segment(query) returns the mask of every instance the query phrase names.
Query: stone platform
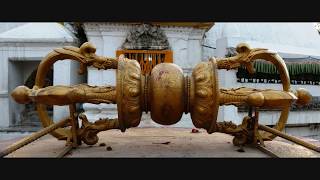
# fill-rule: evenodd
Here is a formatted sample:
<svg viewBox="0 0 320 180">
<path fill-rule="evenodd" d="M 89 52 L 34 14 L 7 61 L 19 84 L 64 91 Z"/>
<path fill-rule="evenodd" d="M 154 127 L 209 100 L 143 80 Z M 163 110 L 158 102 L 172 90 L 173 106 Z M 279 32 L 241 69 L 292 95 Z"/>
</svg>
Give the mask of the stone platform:
<svg viewBox="0 0 320 180">
<path fill-rule="evenodd" d="M 232 136 L 220 133 L 207 134 L 205 130 L 200 130 L 199 133 L 192 133 L 190 128 L 166 128 L 162 127 L 154 128 L 143 128 L 130 128 L 124 134 L 118 130 L 111 130 L 99 133 L 98 135 L 100 139 L 96 145 L 90 146 L 84 144 L 67 155 L 66 158 L 87 157 L 173 157 L 232 157 L 237 158 L 241 157 L 246 158 L 268 158 L 268 155 L 253 147 L 248 146 L 244 147 L 244 152 L 238 152 L 239 148 L 232 144 Z M 59 141 L 50 135 L 46 135 L 38 140 L 26 146 L 7 156 L 8 157 L 56 157 L 65 145 L 65 141 Z M 320 153 L 315 152 L 298 145 L 291 143 L 279 138 L 269 142 L 265 142 L 267 148 L 271 150 L 280 157 L 320 157 Z M 8 140 L 0 142 L 1 150 L 4 144 L 8 145 Z M 311 143 L 314 143 L 319 145 L 318 140 Z"/>
</svg>

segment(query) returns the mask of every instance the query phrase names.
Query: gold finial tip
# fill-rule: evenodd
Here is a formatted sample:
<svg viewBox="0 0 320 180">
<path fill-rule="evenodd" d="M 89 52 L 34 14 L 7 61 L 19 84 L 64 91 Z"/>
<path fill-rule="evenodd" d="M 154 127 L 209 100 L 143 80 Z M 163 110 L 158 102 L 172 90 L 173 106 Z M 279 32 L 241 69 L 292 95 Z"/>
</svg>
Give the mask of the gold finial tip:
<svg viewBox="0 0 320 180">
<path fill-rule="evenodd" d="M 298 88 L 295 93 L 296 97 L 297 95 L 298 101 L 297 99 L 296 104 L 301 105 L 306 105 L 311 101 L 312 97 L 311 95 L 306 89 L 302 88 Z"/>
<path fill-rule="evenodd" d="M 30 100 L 28 93 L 31 90 L 28 87 L 24 86 L 20 86 L 16 87 L 12 92 L 11 95 L 14 100 L 18 103 L 22 104 L 26 104 L 31 102 L 31 98 Z"/>
<path fill-rule="evenodd" d="M 236 46 L 236 50 L 239 54 L 240 53 L 246 52 L 250 50 L 250 46 L 246 43 L 241 43 Z"/>
<path fill-rule="evenodd" d="M 90 56 L 94 54 L 96 52 L 96 48 L 93 44 L 89 42 L 87 42 L 83 43 L 80 47 L 80 53 L 86 56 Z"/>
</svg>

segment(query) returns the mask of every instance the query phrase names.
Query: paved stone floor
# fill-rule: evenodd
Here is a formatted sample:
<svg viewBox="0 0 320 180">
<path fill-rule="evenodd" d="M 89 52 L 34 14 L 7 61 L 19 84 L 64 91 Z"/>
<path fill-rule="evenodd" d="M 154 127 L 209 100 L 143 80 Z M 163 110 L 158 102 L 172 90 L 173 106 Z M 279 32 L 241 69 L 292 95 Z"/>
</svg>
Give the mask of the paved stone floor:
<svg viewBox="0 0 320 180">
<path fill-rule="evenodd" d="M 220 133 L 207 134 L 203 129 L 198 133 L 191 133 L 191 128 L 168 128 L 158 127 L 156 128 L 130 128 L 124 134 L 117 130 L 112 130 L 99 133 L 99 142 L 93 146 L 88 146 L 84 144 L 67 155 L 66 158 L 87 157 L 174 157 L 224 157 L 267 158 L 270 157 L 253 147 L 248 146 L 244 147 L 244 152 L 238 152 L 239 148 L 232 145 L 232 136 Z M 65 145 L 65 141 L 59 141 L 49 135 L 47 135 L 7 156 L 8 157 L 56 157 Z M 318 153 L 279 138 L 270 142 L 266 142 L 266 147 L 281 157 L 320 157 L 320 153 Z M 16 137 L 13 139 L 0 141 L 0 150 L 12 143 L 22 137 Z M 318 145 L 320 144 L 318 141 L 310 139 L 308 141 Z"/>
</svg>

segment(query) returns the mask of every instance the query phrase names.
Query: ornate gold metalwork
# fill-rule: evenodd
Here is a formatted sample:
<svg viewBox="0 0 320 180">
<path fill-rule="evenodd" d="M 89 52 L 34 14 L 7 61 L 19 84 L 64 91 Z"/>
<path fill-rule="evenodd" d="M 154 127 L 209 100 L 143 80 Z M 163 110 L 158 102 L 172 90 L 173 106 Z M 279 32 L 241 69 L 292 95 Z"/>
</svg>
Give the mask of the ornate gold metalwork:
<svg viewBox="0 0 320 180">
<path fill-rule="evenodd" d="M 15 101 L 22 104 L 26 104 L 32 102 L 34 102 L 49 105 L 67 105 L 75 103 L 86 103 L 84 102 L 96 104 L 103 103 L 111 103 L 116 104 L 116 92 L 115 87 L 109 86 L 101 87 L 95 86 L 91 86 L 84 84 L 78 84 L 80 85 L 66 86 L 61 85 L 53 86 L 49 86 L 44 88 L 38 89 L 30 89 L 25 86 L 19 86 L 13 90 L 12 94 L 11 94 Z"/>
<path fill-rule="evenodd" d="M 176 65 L 171 63 L 161 63 L 152 70 L 149 82 L 149 100 L 150 104 L 151 118 L 157 123 L 165 125 L 169 125 L 177 123 L 181 118 L 184 111 L 184 77 L 182 69 Z"/>
<path fill-rule="evenodd" d="M 41 120 L 44 127 L 50 126 L 53 122 L 48 116 L 45 110 L 45 105 L 69 105 L 70 109 L 71 129 L 60 128 L 50 133 L 58 139 L 66 139 L 75 146 L 79 145 L 82 141 L 87 144 L 92 145 L 98 142 L 98 133 L 109 129 L 119 129 L 123 132 L 128 128 L 138 126 L 142 115 L 142 111 L 151 112 L 151 118 L 159 124 L 168 125 L 178 123 L 183 113 L 191 113 L 192 122 L 196 127 L 206 129 L 208 133 L 219 132 L 226 133 L 234 136 L 233 144 L 241 146 L 259 142 L 263 145 L 263 140 L 270 140 L 275 137 L 275 133 L 263 131 L 267 128 L 258 128 L 258 108 L 281 108 L 282 110 L 280 118 L 274 128 L 277 132 L 283 129 L 287 120 L 290 106 L 293 102 L 299 105 L 307 104 L 312 98 L 306 89 L 299 89 L 294 92 L 290 90 L 290 80 L 285 63 L 277 53 L 260 48 L 252 49 L 246 44 L 239 44 L 236 49 L 238 53 L 236 56 L 225 58 L 212 58 L 207 62 L 201 62 L 194 69 L 191 76 L 184 76 L 181 68 L 172 63 L 161 63 L 153 68 L 150 75 L 142 75 L 139 63 L 135 60 L 127 59 L 122 55 L 115 59 L 95 55 L 95 47 L 89 43 L 84 43 L 80 48 L 72 47 L 59 48 L 48 54 L 40 64 L 38 69 L 35 86 L 31 89 L 24 86 L 17 87 L 12 93 L 12 97 L 19 103 L 36 102 Z M 56 86 L 44 87 L 44 77 L 55 61 L 64 59 L 71 59 L 80 62 L 80 73 L 84 73 L 87 66 L 91 66 L 101 69 L 117 69 L 117 82 L 116 87 L 108 86 L 100 87 L 81 84 L 72 86 Z M 244 65 L 250 72 L 254 72 L 253 62 L 258 59 L 263 59 L 274 64 L 279 72 L 283 86 L 283 90 L 257 89 L 243 87 L 232 89 L 219 89 L 217 69 L 234 69 Z M 117 103 L 118 119 L 101 119 L 95 122 L 89 122 L 85 115 L 76 113 L 75 104 L 84 102 L 97 104 L 102 103 Z M 250 111 L 248 116 L 244 117 L 242 124 L 236 125 L 231 122 L 217 122 L 218 110 L 221 105 L 246 105 L 255 110 L 254 117 Z M 82 126 L 78 128 L 78 118 L 82 119 Z"/>
<path fill-rule="evenodd" d="M 218 69 L 227 69 L 227 70 L 239 68 L 241 65 L 245 65 L 248 70 L 250 73 L 254 73 L 254 70 L 252 62 L 255 60 L 254 57 L 255 55 L 265 53 L 271 53 L 266 49 L 259 48 L 251 49 L 250 49 L 248 45 L 244 43 L 240 43 L 236 48 L 236 50 L 238 54 L 235 56 L 224 58 L 217 58 L 217 65 Z"/>
<path fill-rule="evenodd" d="M 269 89 L 264 90 L 242 87 L 241 88 L 231 89 L 220 89 L 220 105 L 233 105 L 237 106 L 241 105 L 245 105 L 257 107 L 262 107 L 271 109 L 276 108 L 280 108 L 290 106 L 294 102 L 301 105 L 305 104 L 311 100 L 311 96 L 305 89 L 301 88 L 297 89 L 295 93 Z"/>
<path fill-rule="evenodd" d="M 283 88 L 283 91 L 290 92 L 290 81 L 289 74 L 284 61 L 277 53 L 266 50 L 268 49 L 257 48 L 251 49 L 248 44 L 240 43 L 236 48 L 237 54 L 236 56 L 225 58 L 217 58 L 217 65 L 219 69 L 226 69 L 228 70 L 238 68 L 241 64 L 245 66 L 250 73 L 254 73 L 253 62 L 258 59 L 262 59 L 270 62 L 275 65 L 279 73 Z M 274 127 L 276 130 L 282 131 L 284 128 L 287 121 L 290 109 L 290 106 L 288 106 L 283 108 L 280 116 L 278 121 Z M 276 136 L 267 132 L 262 132 L 263 139 L 270 140 L 276 137 Z M 214 58 L 211 59 L 214 60 Z"/>
<path fill-rule="evenodd" d="M 119 127 L 119 123 L 118 119 L 109 119 L 107 118 L 98 120 L 93 123 L 88 121 L 87 117 L 83 114 L 80 114 L 79 117 L 82 121 L 82 126 L 79 131 L 78 134 L 83 142 L 89 145 L 93 145 L 97 143 L 99 139 L 97 135 L 99 132 L 104 131 L 111 129 L 118 129 Z"/>
<path fill-rule="evenodd" d="M 49 53 L 40 63 L 38 67 L 35 83 L 33 89 L 37 90 L 38 89 L 43 88 L 45 82 L 45 78 L 50 69 L 56 61 L 61 60 L 68 59 L 77 61 L 80 63 L 80 67 L 79 74 L 86 72 L 86 67 L 91 66 L 102 69 L 109 69 L 107 68 L 113 69 L 117 68 L 117 63 L 118 63 L 117 59 L 111 58 L 107 58 L 100 56 L 95 55 L 96 48 L 90 43 L 86 41 L 80 48 L 68 46 L 62 48 L 58 48 Z M 46 111 L 46 105 L 39 103 L 37 103 L 37 109 L 39 117 L 42 123 L 43 127 L 46 127 L 54 123 Z M 69 129 L 60 128 L 50 133 L 57 138 L 63 140 L 71 138 L 71 133 Z"/>
<path fill-rule="evenodd" d="M 231 122 L 218 122 L 216 126 L 216 132 L 219 132 L 229 134 L 234 136 L 233 143 L 233 144 L 237 146 L 244 145 L 250 141 L 250 140 L 252 141 L 253 140 L 248 138 L 251 138 L 253 133 L 249 126 L 251 123 L 252 118 L 245 116 L 243 120 L 241 125 L 237 125 Z"/>
<path fill-rule="evenodd" d="M 217 68 L 216 61 L 213 59 L 212 61 L 199 63 L 194 69 L 192 73 L 190 93 L 190 104 L 191 116 L 193 123 L 196 127 L 206 129 L 210 133 L 214 133 L 216 126 L 216 122 L 218 114 L 219 104 L 219 86 L 217 77 Z"/>
<path fill-rule="evenodd" d="M 142 96 L 141 85 L 141 70 L 138 61 L 128 59 L 123 56 L 120 56 L 119 59 L 117 73 L 117 84 L 116 88 L 117 92 L 117 101 L 118 115 L 119 125 L 122 132 L 124 132 L 126 128 L 138 126 L 140 122 L 142 114 L 142 102 L 141 100 Z"/>
</svg>

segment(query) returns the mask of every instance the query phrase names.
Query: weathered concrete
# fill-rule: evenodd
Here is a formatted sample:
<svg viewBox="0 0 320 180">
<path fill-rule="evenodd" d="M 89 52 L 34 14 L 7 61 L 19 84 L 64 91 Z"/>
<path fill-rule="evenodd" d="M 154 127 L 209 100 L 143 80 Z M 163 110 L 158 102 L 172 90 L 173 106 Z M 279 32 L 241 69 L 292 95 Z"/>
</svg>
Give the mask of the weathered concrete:
<svg viewBox="0 0 320 180">
<path fill-rule="evenodd" d="M 118 130 L 111 130 L 98 134 L 100 139 L 96 145 L 92 146 L 88 146 L 84 144 L 67 155 L 66 157 L 146 157 L 247 157 L 245 158 L 254 157 L 265 158 L 269 156 L 252 147 L 244 147 L 245 152 L 238 152 L 238 147 L 233 146 L 232 141 L 232 136 L 219 133 L 207 134 L 204 130 L 200 130 L 200 133 L 191 133 L 191 129 L 181 128 L 132 128 L 123 133 Z M 7 156 L 8 157 L 55 157 L 61 151 L 64 146 L 64 141 L 59 141 L 48 135 L 26 146 Z M 288 143 L 281 139 L 277 139 L 271 142 L 265 142 L 268 148 L 281 157 L 320 157 L 320 154 L 295 144 Z M 99 146 L 104 142 L 106 146 Z M 112 150 L 108 151 L 108 147 L 112 147 Z"/>
</svg>

